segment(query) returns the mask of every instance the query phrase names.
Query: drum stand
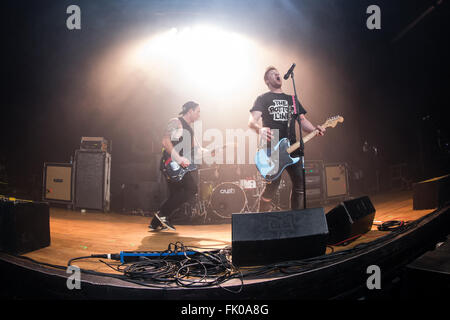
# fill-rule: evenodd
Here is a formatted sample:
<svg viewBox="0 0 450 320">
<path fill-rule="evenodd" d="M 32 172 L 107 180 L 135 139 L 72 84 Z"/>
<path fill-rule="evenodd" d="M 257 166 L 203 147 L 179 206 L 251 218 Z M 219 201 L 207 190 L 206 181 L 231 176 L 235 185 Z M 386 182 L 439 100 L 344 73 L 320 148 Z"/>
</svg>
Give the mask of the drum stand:
<svg viewBox="0 0 450 320">
<path fill-rule="evenodd" d="M 255 204 L 250 208 L 250 212 L 259 212 L 260 207 L 260 203 L 262 195 L 265 189 L 265 181 L 258 175 L 256 180 L 257 190 L 257 195 L 255 196 L 256 200 Z M 271 200 L 271 203 L 272 207 L 271 211 L 282 211 L 282 208 L 278 205 L 280 205 L 279 200 L 277 204 Z"/>
<path fill-rule="evenodd" d="M 197 216 L 199 216 L 203 218 L 203 223 L 205 223 L 207 218 L 207 213 L 208 215 L 207 208 L 208 206 L 207 201 L 200 199 L 198 193 L 196 195 L 196 199 L 195 204 L 193 208 L 191 208 L 192 212 L 192 217 Z"/>
<path fill-rule="evenodd" d="M 204 224 L 206 222 L 207 214 L 207 208 L 206 201 L 200 200 L 198 194 L 195 195 L 195 200 L 183 203 L 180 207 L 174 210 L 174 212 L 177 211 L 182 214 L 186 217 L 191 221 L 197 217 L 202 218 Z"/>
<path fill-rule="evenodd" d="M 203 171 L 216 170 L 216 168 L 206 168 L 204 169 L 199 169 L 198 172 L 197 190 L 198 190 L 197 194 L 195 196 L 195 207 L 193 208 L 196 212 L 191 216 L 195 216 L 194 215 L 203 217 L 203 223 L 205 223 L 207 219 L 208 215 L 208 209 L 210 206 L 210 201 L 202 199 L 201 193 L 202 191 L 201 184 L 202 180 L 201 178 L 201 174 Z"/>
</svg>

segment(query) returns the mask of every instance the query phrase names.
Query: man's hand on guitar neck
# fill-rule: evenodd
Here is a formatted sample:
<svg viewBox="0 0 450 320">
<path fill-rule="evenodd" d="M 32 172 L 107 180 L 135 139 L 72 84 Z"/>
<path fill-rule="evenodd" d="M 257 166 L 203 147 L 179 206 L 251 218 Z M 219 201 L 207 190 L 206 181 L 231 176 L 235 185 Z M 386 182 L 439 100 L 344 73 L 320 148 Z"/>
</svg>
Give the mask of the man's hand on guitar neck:
<svg viewBox="0 0 450 320">
<path fill-rule="evenodd" d="M 320 125 L 315 126 L 302 114 L 301 113 L 300 117 L 302 128 L 306 133 L 311 133 L 317 130 L 317 134 L 323 136 L 325 132 L 325 128 L 324 128 Z M 298 124 L 296 124 L 296 133 L 298 137 Z"/>
<path fill-rule="evenodd" d="M 317 125 L 316 128 L 317 131 L 318 129 L 318 134 L 322 136 L 323 136 L 326 130 L 326 129 L 319 125 Z"/>
</svg>

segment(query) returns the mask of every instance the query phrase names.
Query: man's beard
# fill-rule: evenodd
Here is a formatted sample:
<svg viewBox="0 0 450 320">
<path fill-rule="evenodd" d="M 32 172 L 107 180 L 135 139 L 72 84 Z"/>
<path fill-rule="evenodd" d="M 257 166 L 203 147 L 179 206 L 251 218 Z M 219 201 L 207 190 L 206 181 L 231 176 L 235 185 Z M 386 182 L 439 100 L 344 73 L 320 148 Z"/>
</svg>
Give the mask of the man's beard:
<svg viewBox="0 0 450 320">
<path fill-rule="evenodd" d="M 280 89 L 282 85 L 280 84 L 282 83 L 274 83 L 273 82 L 272 87 L 276 89 Z"/>
</svg>

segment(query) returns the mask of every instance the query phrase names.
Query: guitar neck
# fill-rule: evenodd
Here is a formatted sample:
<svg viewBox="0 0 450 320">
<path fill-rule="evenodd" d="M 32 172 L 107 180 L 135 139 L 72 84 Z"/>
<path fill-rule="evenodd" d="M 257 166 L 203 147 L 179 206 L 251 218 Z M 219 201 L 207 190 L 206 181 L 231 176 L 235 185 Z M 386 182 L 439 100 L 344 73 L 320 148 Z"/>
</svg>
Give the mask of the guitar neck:
<svg viewBox="0 0 450 320">
<path fill-rule="evenodd" d="M 317 129 L 304 136 L 303 138 L 303 142 L 305 143 L 307 142 L 317 135 L 319 131 Z M 290 146 L 287 150 L 288 153 L 291 153 L 297 150 L 300 146 L 300 142 L 299 141 Z"/>
</svg>

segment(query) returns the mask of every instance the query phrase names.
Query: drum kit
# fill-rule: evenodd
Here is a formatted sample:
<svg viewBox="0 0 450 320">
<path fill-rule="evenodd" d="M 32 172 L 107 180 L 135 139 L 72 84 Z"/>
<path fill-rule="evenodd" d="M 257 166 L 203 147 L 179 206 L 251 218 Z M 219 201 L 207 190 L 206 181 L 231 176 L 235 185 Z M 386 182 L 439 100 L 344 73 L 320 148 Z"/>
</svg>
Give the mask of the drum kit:
<svg viewBox="0 0 450 320">
<path fill-rule="evenodd" d="M 210 167 L 197 169 L 198 192 L 195 199 L 191 202 L 186 204 L 178 210 L 183 211 L 183 215 L 191 221 L 195 221 L 200 223 L 213 222 L 230 222 L 233 213 L 252 212 L 258 212 L 260 199 L 265 187 L 266 182 L 252 165 L 218 165 Z M 273 202 L 273 210 L 282 210 L 282 205 L 280 204 L 281 194 L 291 192 L 286 188 L 282 188 L 287 184 L 282 180 L 281 186 Z"/>
<path fill-rule="evenodd" d="M 194 200 L 186 203 L 177 210 L 182 212 L 174 216 L 185 217 L 190 223 L 225 222 L 230 222 L 233 213 L 252 212 L 259 212 L 259 205 L 261 196 L 264 191 L 267 182 L 260 174 L 254 164 L 203 164 L 196 170 L 192 172 L 196 178 L 197 182 L 198 191 Z M 288 205 L 285 200 L 289 198 L 290 190 L 290 185 L 282 178 L 279 188 L 272 202 L 273 210 L 283 210 Z"/>
<path fill-rule="evenodd" d="M 262 177 L 257 174 L 257 172 L 245 174 L 243 168 L 248 165 L 224 165 L 207 168 L 198 169 L 198 182 L 197 207 L 203 209 L 203 212 L 196 210 L 206 219 L 209 214 L 213 214 L 214 218 L 225 219 L 231 219 L 232 213 L 237 213 L 254 211 L 258 211 L 259 198 L 264 188 L 265 183 Z"/>
</svg>

